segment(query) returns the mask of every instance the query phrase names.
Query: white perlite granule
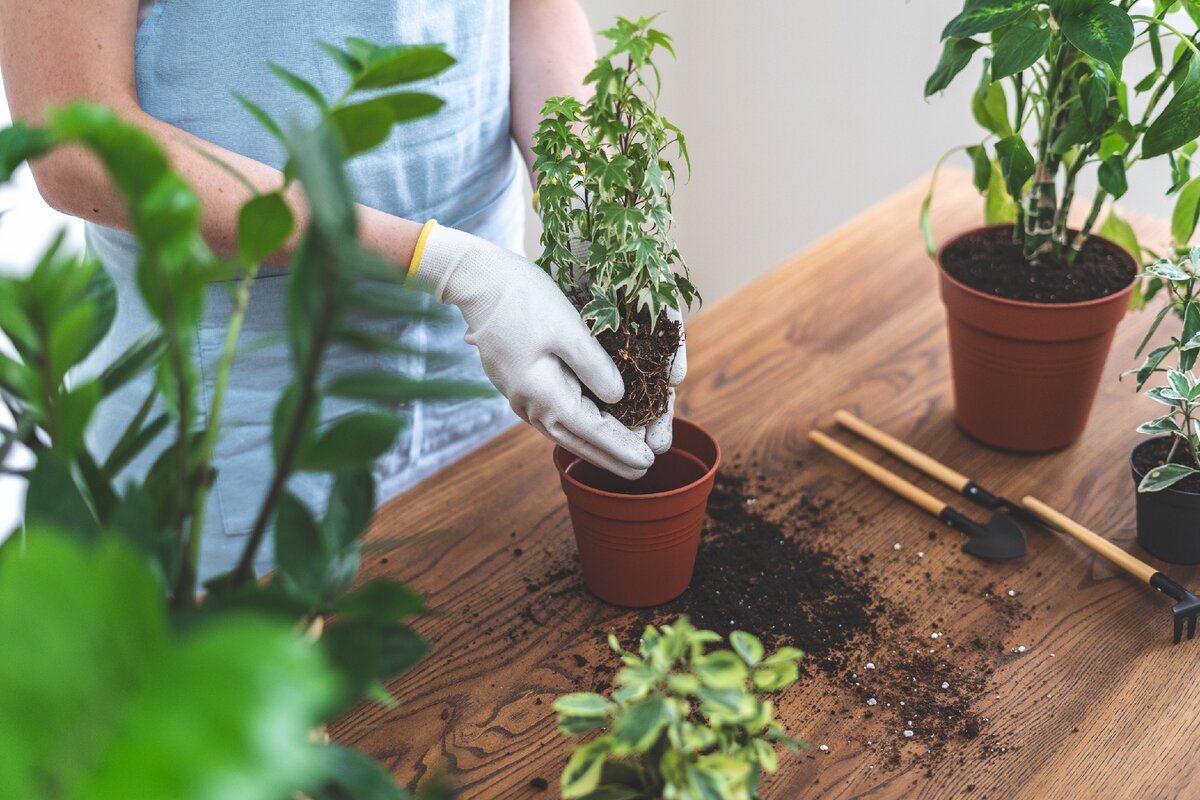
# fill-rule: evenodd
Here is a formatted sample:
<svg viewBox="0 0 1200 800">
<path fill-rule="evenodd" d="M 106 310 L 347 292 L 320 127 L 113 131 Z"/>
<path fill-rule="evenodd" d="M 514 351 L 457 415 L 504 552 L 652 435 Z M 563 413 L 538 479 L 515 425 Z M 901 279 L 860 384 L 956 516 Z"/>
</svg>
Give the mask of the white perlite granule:
<svg viewBox="0 0 1200 800">
<path fill-rule="evenodd" d="M 949 689 L 950 685 L 948 682 L 944 682 L 940 685 L 942 689 Z"/>
<path fill-rule="evenodd" d="M 932 639 L 936 639 L 940 638 L 942 634 L 939 632 L 934 632 L 930 635 Z"/>
<path fill-rule="evenodd" d="M 902 545 L 898 542 L 893 545 L 893 549 L 896 551 L 900 551 L 902 549 Z"/>
<path fill-rule="evenodd" d="M 829 748 L 827 745 L 823 744 L 819 746 L 819 750 L 822 752 L 828 753 L 829 752 Z"/>
<path fill-rule="evenodd" d="M 872 697 L 867 700 L 867 705 L 872 706 L 876 705 L 877 703 L 877 699 L 873 697 Z"/>
<path fill-rule="evenodd" d="M 1011 589 L 1007 591 L 1008 596 L 1010 597 L 1014 597 L 1016 596 L 1016 592 L 1015 591 Z"/>
<path fill-rule="evenodd" d="M 918 551 L 918 557 L 923 559 L 925 556 L 925 552 L 923 551 Z"/>
<path fill-rule="evenodd" d="M 905 731 L 904 729 L 903 735 L 907 738 L 911 738 L 914 736 L 914 732 L 910 729 L 906 729 Z"/>
<path fill-rule="evenodd" d="M 869 662 L 865 665 L 865 669 L 873 670 L 876 668 L 874 663 L 873 662 Z"/>
</svg>

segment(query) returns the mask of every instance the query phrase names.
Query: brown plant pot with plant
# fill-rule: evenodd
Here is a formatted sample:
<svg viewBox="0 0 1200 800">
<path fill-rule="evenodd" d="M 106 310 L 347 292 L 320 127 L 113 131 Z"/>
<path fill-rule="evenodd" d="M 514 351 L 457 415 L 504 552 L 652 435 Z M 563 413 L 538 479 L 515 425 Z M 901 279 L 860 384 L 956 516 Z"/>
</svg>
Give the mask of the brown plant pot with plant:
<svg viewBox="0 0 1200 800">
<path fill-rule="evenodd" d="M 1020 451 L 1045 451 L 1067 446 L 1082 434 L 1116 324 L 1131 300 L 1140 307 L 1150 296 L 1135 289 L 1134 278 L 1143 254 L 1134 231 L 1112 205 L 1129 191 L 1128 170 L 1136 164 L 1168 155 L 1173 179 L 1168 192 L 1179 197 L 1171 233 L 1179 244 L 1188 241 L 1196 226 L 1198 189 L 1189 167 L 1200 127 L 1194 104 L 1200 93 L 1200 49 L 1196 42 L 1198 17 L 1168 20 L 1165 7 L 1152 16 L 1130 0 L 993 2 L 966 1 L 941 32 L 942 54 L 924 89 L 926 97 L 942 92 L 973 62 L 982 70 L 970 100 L 971 114 L 983 129 L 980 139 L 946 154 L 963 152 L 970 158 L 974 185 L 984 198 L 984 226 L 937 248 L 930 211 L 933 187 L 923 203 L 920 220 L 928 251 L 938 262 L 950 336 L 957 419 L 964 430 L 987 444 Z M 1096 187 L 1077 231 L 1068 223 L 1085 179 L 1094 178 Z M 1142 47 L 1155 55 L 1155 69 L 1143 78 L 1129 56 Z"/>
<path fill-rule="evenodd" d="M 969 231 L 948 241 L 938 253 L 940 291 L 946 310 L 956 421 L 972 437 L 993 446 L 1027 453 L 1059 449 L 1076 441 L 1084 430 L 1118 323 L 1126 313 L 1137 267 L 1132 257 L 1118 246 L 1093 236 L 1093 249 L 1106 248 L 1114 259 L 1123 263 L 1129 278 L 1124 288 L 1096 299 L 1068 303 L 1045 303 L 1010 299 L 975 289 L 951 276 L 944 263 L 961 248 L 990 231 L 1011 232 L 1011 226 L 997 225 Z"/>
<path fill-rule="evenodd" d="M 627 481 L 593 466 L 558 446 L 552 455 L 567 502 L 579 552 L 584 582 L 590 591 L 604 601 L 620 606 L 642 607 L 662 604 L 685 592 L 691 580 L 707 504 L 722 453 L 714 437 L 696 423 L 676 417 L 674 424 L 672 449 L 658 457 L 646 476 L 637 481 Z"/>
</svg>

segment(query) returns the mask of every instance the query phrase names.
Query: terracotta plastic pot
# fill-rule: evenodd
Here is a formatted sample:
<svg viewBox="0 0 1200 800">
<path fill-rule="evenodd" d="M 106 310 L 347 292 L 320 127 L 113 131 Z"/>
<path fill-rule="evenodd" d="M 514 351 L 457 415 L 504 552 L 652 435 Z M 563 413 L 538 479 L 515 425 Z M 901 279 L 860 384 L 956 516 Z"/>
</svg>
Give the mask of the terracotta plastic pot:
<svg viewBox="0 0 1200 800">
<path fill-rule="evenodd" d="M 1009 300 L 972 289 L 950 277 L 942 267 L 942 256 L 962 239 L 981 234 L 986 228 L 970 230 L 944 244 L 938 255 L 941 295 L 946 309 L 957 424 L 968 434 L 986 444 L 1015 451 L 1038 452 L 1062 448 L 1077 440 L 1085 427 L 1117 325 L 1126 312 L 1134 281 L 1117 294 L 1079 303 L 1047 304 Z M 1115 245 L 1111 246 L 1129 258 L 1131 276 L 1137 270 L 1132 257 Z"/>
<path fill-rule="evenodd" d="M 1176 564 L 1192 565 L 1200 563 L 1200 494 L 1178 490 L 1171 487 L 1157 492 L 1136 492 L 1136 487 L 1144 477 L 1144 473 L 1136 465 L 1135 456 L 1139 449 L 1150 444 L 1154 440 L 1148 440 L 1132 450 L 1130 458 L 1130 465 L 1135 485 L 1136 499 L 1137 540 L 1142 547 L 1160 559 Z"/>
<path fill-rule="evenodd" d="M 562 448 L 555 448 L 553 457 L 567 501 L 579 552 L 585 585 L 600 599 L 619 606 L 642 607 L 665 603 L 685 591 L 691 580 L 708 498 L 720 460 L 720 449 L 715 439 L 699 425 L 676 417 L 672 450 L 658 457 L 646 476 L 632 483 L 587 463 Z"/>
</svg>

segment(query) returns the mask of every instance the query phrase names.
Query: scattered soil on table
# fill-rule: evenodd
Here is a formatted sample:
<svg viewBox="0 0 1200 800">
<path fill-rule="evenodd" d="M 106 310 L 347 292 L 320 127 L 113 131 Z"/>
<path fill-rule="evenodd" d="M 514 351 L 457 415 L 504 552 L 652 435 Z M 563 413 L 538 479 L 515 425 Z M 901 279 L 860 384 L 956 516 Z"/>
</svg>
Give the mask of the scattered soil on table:
<svg viewBox="0 0 1200 800">
<path fill-rule="evenodd" d="M 1009 636 L 1032 613 L 1019 600 L 985 581 L 986 569 L 939 564 L 933 554 L 913 553 L 913 545 L 879 554 L 854 549 L 857 531 L 871 521 L 812 490 L 783 494 L 771 488 L 765 476 L 723 467 L 713 493 L 691 588 L 679 598 L 655 609 L 631 610 L 609 619 L 599 637 L 611 630 L 629 647 L 635 643 L 647 624 L 662 624 L 686 613 L 696 625 L 725 634 L 741 629 L 758 634 L 769 650 L 788 644 L 805 650 L 800 683 L 780 693 L 778 702 L 853 721 L 859 743 L 880 768 L 896 769 L 916 763 L 930 776 L 947 755 L 988 760 L 1008 751 L 1001 735 L 990 730 L 990 721 L 975 710 L 1001 661 L 1014 656 Z M 546 604 L 553 598 L 586 594 L 575 563 L 564 565 L 554 556 L 543 579 L 525 579 L 541 592 L 526 605 L 524 618 L 537 621 L 553 614 Z M 590 659 L 564 652 L 563 659 L 586 673 L 578 688 L 606 694 L 613 686 L 619 662 L 606 650 L 589 650 Z M 881 594 L 881 576 L 893 570 L 915 575 L 903 582 L 919 584 L 920 594 L 932 601 L 919 607 L 894 601 Z M 981 616 L 966 639 L 942 627 L 958 621 L 960 603 Z M 945 552 L 944 535 L 929 530 L 928 547 Z M 805 738 L 804 722 L 792 723 L 791 734 Z M 813 740 L 809 757 L 820 757 Z"/>
<path fill-rule="evenodd" d="M 942 253 L 942 266 L 951 277 L 974 289 L 1003 298 L 1039 303 L 1068 303 L 1096 299 L 1116 293 L 1128 286 L 1135 274 L 1132 260 L 1123 250 L 1095 236 L 1090 237 L 1074 264 L 1054 254 L 1044 255 L 1035 265 L 1026 261 L 1020 247 L 1013 243 L 1011 228 L 993 228 L 962 239 Z"/>
<path fill-rule="evenodd" d="M 1170 437 L 1157 437 L 1141 443 L 1133 452 L 1133 464 L 1139 474 L 1144 475 L 1154 469 L 1167 463 L 1173 441 Z M 1171 463 L 1195 466 L 1196 462 L 1192 455 L 1190 446 L 1182 441 L 1171 459 Z M 1200 474 L 1193 474 L 1176 483 L 1169 488 L 1184 492 L 1200 493 Z"/>
<path fill-rule="evenodd" d="M 612 415 L 629 428 L 643 427 L 664 414 L 668 409 L 670 372 L 681 341 L 682 331 L 680 323 L 667 317 L 665 311 L 660 313 L 652 331 L 648 312 L 642 308 L 630 319 L 623 310 L 619 328 L 602 332 L 596 338 L 617 366 L 625 386 L 625 394 L 617 404 L 597 403 L 599 409 Z"/>
</svg>

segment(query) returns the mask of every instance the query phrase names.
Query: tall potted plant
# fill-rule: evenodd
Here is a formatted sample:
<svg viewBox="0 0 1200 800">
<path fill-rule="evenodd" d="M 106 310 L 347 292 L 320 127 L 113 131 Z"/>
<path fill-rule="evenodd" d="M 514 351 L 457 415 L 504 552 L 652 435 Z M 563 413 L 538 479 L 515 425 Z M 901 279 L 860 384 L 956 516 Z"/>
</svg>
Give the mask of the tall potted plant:
<svg viewBox="0 0 1200 800">
<path fill-rule="evenodd" d="M 1022 451 L 1044 451 L 1072 444 L 1084 429 L 1115 328 L 1130 303 L 1141 254 L 1133 232 L 1112 209 L 1100 225 L 1105 207 L 1126 193 L 1128 167 L 1164 154 L 1173 161 L 1176 192 L 1187 186 L 1189 157 L 1200 129 L 1200 53 L 1194 41 L 1200 4 L 1156 1 L 1153 14 L 1134 13 L 1135 0 L 969 0 L 943 30 L 943 55 L 925 87 L 926 97 L 941 91 L 979 55 L 983 73 L 971 99 L 973 116 L 986 131 L 981 142 L 962 148 L 972 160 L 975 185 L 985 196 L 985 227 L 970 230 L 937 247 L 930 224 L 931 189 L 920 214 L 929 254 L 936 257 L 947 316 L 957 421 L 968 434 L 990 445 Z M 1067 220 L 1084 173 L 1093 173 L 1099 185 L 1080 228 L 1073 228 Z M 1128 55 L 1144 44 L 1154 63 L 1145 77 L 1127 75 Z M 1181 201 L 1194 229 L 1196 198 L 1181 194 Z M 1172 12 L 1182 9 L 1192 16 L 1184 31 Z"/>
<path fill-rule="evenodd" d="M 419 596 L 400 583 L 377 579 L 352 588 L 375 497 L 372 463 L 407 422 L 387 408 L 359 411 L 322 426 L 316 409 L 325 398 L 350 397 L 382 402 L 480 392 L 479 387 L 418 382 L 385 371 L 326 378 L 320 367 L 333 344 L 376 351 L 396 346 L 373 338 L 344 312 L 361 303 L 396 316 L 410 311 L 377 288 L 402 276 L 360 244 L 344 161 L 381 143 L 396 123 L 435 112 L 442 102 L 431 95 L 394 89 L 446 69 L 454 60 L 437 46 L 383 47 L 352 39 L 345 49 L 326 47 L 349 76 L 350 90 L 331 106 L 302 78 L 277 68 L 278 75 L 318 105 L 317 128 L 288 134 L 248 100 L 245 105 L 281 139 L 312 218 L 289 268 L 288 336 L 297 369 L 292 383 L 279 388 L 273 426 L 274 468 L 238 566 L 197 590 L 197 565 L 225 387 L 260 262 L 278 249 L 295 231 L 284 187 L 254 196 L 240 209 L 237 257 L 217 259 L 201 241 L 199 199 L 151 137 L 104 108 L 82 103 L 50 111 L 45 126 L 14 125 L 0 132 L 0 180 L 7 180 L 18 165 L 60 146 L 85 146 L 102 161 L 124 201 L 141 250 L 137 282 L 152 328 L 91 381 L 69 375 L 103 338 L 114 320 L 115 288 L 101 264 L 65 253 L 57 240 L 28 277 L 0 279 L 0 325 L 16 354 L 0 354 L 0 396 L 15 424 L 0 431 L 0 467 L 15 446 L 32 450 L 24 527 L 0 547 L 0 651 L 20 656 L 0 658 L 0 796 L 17 798 L 173 797 L 181 800 L 374 797 L 400 800 L 408 795 L 366 754 L 313 737 L 313 729 L 365 698 L 391 702 L 381 682 L 417 662 L 429 648 L 406 621 L 425 609 Z M 209 281 L 229 280 L 235 299 L 212 395 L 202 396 L 195 343 Z M 95 453 L 83 436 L 103 399 L 146 372 L 158 375 L 125 434 L 111 451 Z M 287 488 L 293 474 L 324 473 L 332 488 L 324 508 L 314 508 Z M 268 579 L 255 575 L 252 565 L 272 529 L 277 569 Z M 166 445 L 146 476 L 127 469 L 137 454 Z M 309 635 L 327 615 L 333 619 L 319 637 Z"/>
<path fill-rule="evenodd" d="M 1147 352 L 1143 364 L 1134 371 L 1139 392 L 1155 377 L 1161 378 L 1160 384 L 1145 391 L 1145 396 L 1167 407 L 1164 413 L 1138 427 L 1138 432 L 1154 437 L 1134 447 L 1130 460 L 1137 491 L 1137 539 L 1143 548 L 1164 560 L 1180 564 L 1200 564 L 1200 381 L 1194 371 L 1200 351 L 1200 246 L 1177 261 L 1162 259 L 1146 268 L 1145 276 L 1165 288 L 1166 301 L 1152 322 L 1136 355 L 1142 356 L 1165 317 L 1173 313 L 1183 322 L 1179 334 Z"/>
<path fill-rule="evenodd" d="M 688 162 L 685 140 L 681 131 L 657 110 L 658 74 L 653 58 L 659 49 L 674 53 L 670 37 L 651 26 L 651 18 L 622 19 L 603 33 L 613 44 L 585 79 L 594 91 L 588 103 L 568 96 L 548 99 L 535 139 L 538 204 L 543 225 L 541 266 L 552 275 L 617 365 L 627 389 L 620 403 L 600 406 L 630 428 L 647 427 L 651 447 L 656 435 L 674 430 L 674 447 L 659 456 L 646 477 L 632 484 L 592 468 L 560 448 L 553 455 L 571 511 L 585 582 L 600 598 L 622 605 L 643 606 L 665 602 L 685 590 L 691 578 L 705 506 L 720 455 L 715 439 L 694 423 L 672 419 L 674 386 L 683 376 L 681 309 L 699 298 L 671 235 L 672 197 L 677 168 L 667 156 L 671 150 Z"/>
</svg>

